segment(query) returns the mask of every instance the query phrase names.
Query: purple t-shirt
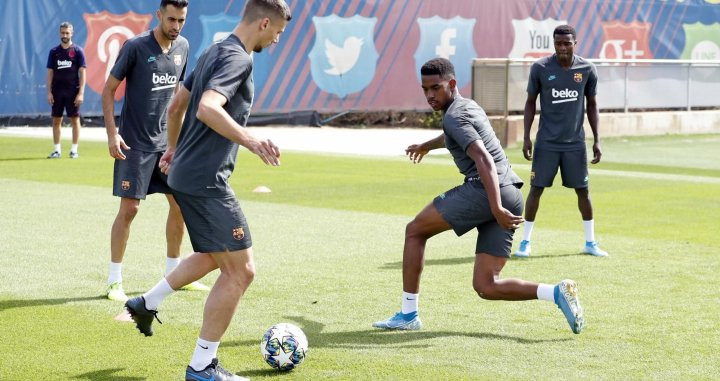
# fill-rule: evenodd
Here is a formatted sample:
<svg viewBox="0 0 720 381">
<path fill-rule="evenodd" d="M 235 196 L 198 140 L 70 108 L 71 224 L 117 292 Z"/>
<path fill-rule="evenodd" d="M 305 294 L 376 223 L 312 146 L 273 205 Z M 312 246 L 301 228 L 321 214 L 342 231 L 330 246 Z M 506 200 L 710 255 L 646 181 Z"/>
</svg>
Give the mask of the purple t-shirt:
<svg viewBox="0 0 720 381">
<path fill-rule="evenodd" d="M 47 63 L 47 68 L 53 70 L 53 78 L 51 87 L 52 93 L 65 91 L 73 93 L 78 91 L 79 87 L 79 69 L 86 66 L 85 58 L 83 49 L 75 44 L 71 44 L 66 50 L 60 44 L 50 50 Z"/>
</svg>

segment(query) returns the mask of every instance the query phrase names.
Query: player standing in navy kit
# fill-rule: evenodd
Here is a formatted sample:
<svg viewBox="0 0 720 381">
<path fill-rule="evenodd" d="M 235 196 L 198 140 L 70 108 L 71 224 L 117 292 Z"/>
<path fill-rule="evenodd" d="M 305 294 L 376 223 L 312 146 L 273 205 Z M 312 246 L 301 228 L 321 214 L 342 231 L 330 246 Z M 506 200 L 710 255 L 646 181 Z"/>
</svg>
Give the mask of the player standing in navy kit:
<svg viewBox="0 0 720 381">
<path fill-rule="evenodd" d="M 245 129 L 254 95 L 252 52 L 258 53 L 278 41 L 291 17 L 290 10 L 284 0 L 247 0 L 241 21 L 227 38 L 208 47 L 199 59 L 195 68 L 173 99 L 168 112 L 168 149 L 161 160 L 160 165 L 164 172 L 169 173 L 169 183 L 181 208 L 195 252 L 144 295 L 127 300 L 126 307 L 141 332 L 147 336 L 153 335 L 152 323 L 163 300 L 180 287 L 218 269 L 220 273 L 205 303 L 202 327 L 190 362 L 186 370 L 186 380 L 245 380 L 221 367 L 217 358 L 219 343 L 230 323 L 240 298 L 253 280 L 255 271 L 250 230 L 238 201 L 229 183 L 229 178 L 234 169 L 239 145 L 243 146 L 270 165 L 279 165 L 280 150 L 269 140 L 253 138 Z"/>
<path fill-rule="evenodd" d="M 108 299 L 124 302 L 127 298 L 122 286 L 121 268 L 131 224 L 139 208 L 140 202 L 147 194 L 164 193 L 170 205 L 166 226 L 167 254 L 165 272 L 169 273 L 180 261 L 180 248 L 184 231 L 182 215 L 167 185 L 167 177 L 158 170 L 158 163 L 167 145 L 166 110 L 174 92 L 184 77 L 189 47 L 187 40 L 179 34 L 185 22 L 188 4 L 187 0 L 162 0 L 157 14 L 158 24 L 153 30 L 142 33 L 128 40 L 121 49 L 103 90 L 102 99 L 110 155 L 115 159 L 113 189 L 113 195 L 121 198 L 120 207 L 111 230 L 111 259 L 106 294 Z M 118 129 L 114 121 L 114 96 L 120 82 L 126 79 L 126 92 Z M 189 289 L 209 289 L 196 282 Z"/>
<path fill-rule="evenodd" d="M 559 167 L 561 171 L 563 186 L 575 189 L 585 232 L 585 242 L 583 253 L 603 257 L 609 254 L 600 249 L 595 238 L 593 211 L 588 189 L 589 181 L 584 128 L 584 100 L 587 99 L 587 116 L 593 135 L 593 164 L 599 163 L 602 155 L 598 132 L 599 113 L 596 99 L 597 73 L 593 64 L 574 54 L 576 35 L 574 28 L 568 25 L 557 26 L 553 33 L 555 54 L 538 60 L 532 66 L 527 88 L 528 97 L 525 105 L 523 154 L 527 160 L 532 160 L 531 188 L 527 197 L 523 238 L 515 255 L 519 257 L 528 257 L 531 252 L 530 239 L 541 196 L 545 187 L 551 187 Z M 534 153 L 530 133 L 536 110 L 536 101 L 540 94 L 541 112 Z"/>
<path fill-rule="evenodd" d="M 84 92 L 86 81 L 86 65 L 84 53 L 82 48 L 72 43 L 73 27 L 69 22 L 62 22 L 60 26 L 60 35 L 61 43 L 50 50 L 47 63 L 48 74 L 47 79 L 47 92 L 48 102 L 52 107 L 53 131 L 54 150 L 47 158 L 61 158 L 61 127 L 63 112 L 65 111 L 72 125 L 72 144 L 69 157 L 73 159 L 78 157 L 78 144 L 80 129 L 80 121 L 79 108 L 84 100 Z"/>
</svg>

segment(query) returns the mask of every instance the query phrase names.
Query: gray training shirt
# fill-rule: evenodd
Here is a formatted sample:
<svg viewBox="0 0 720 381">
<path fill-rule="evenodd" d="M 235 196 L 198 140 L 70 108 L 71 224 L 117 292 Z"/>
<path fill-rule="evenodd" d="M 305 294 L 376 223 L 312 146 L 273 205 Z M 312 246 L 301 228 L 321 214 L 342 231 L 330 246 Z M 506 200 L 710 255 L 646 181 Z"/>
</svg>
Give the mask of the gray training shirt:
<svg viewBox="0 0 720 381">
<path fill-rule="evenodd" d="M 532 65 L 527 88 L 528 94 L 534 95 L 539 94 L 541 107 L 539 127 L 536 139 L 536 148 L 558 151 L 585 150 L 585 135 L 583 127 L 584 119 L 584 104 L 585 96 L 595 96 L 598 77 L 595 66 L 583 58 L 575 55 L 570 69 L 565 69 L 558 63 L 556 54 L 538 60 Z"/>
<path fill-rule="evenodd" d="M 160 152 L 165 150 L 167 144 L 166 121 L 166 110 L 177 83 L 183 80 L 186 67 L 189 45 L 186 39 L 180 36 L 175 40 L 167 54 L 163 53 L 152 31 L 146 31 L 126 41 L 121 49 L 110 74 L 120 81 L 126 79 L 125 97 L 119 123 L 119 133 L 127 145 L 132 149 L 147 152 Z"/>
<path fill-rule="evenodd" d="M 203 93 L 208 90 L 213 90 L 223 95 L 228 101 L 223 107 L 238 124 L 244 127 L 247 123 L 254 94 L 254 87 L 252 73 L 252 59 L 241 42 L 235 35 L 231 34 L 224 40 L 210 46 L 200 57 L 194 70 L 182 84 L 192 93 L 188 105 L 168 179 L 171 188 L 184 193 L 206 197 L 222 197 L 233 194 L 229 182 L 229 178 L 234 169 L 238 148 L 237 144 L 219 134 L 195 117 Z"/>
<path fill-rule="evenodd" d="M 479 139 L 492 157 L 496 167 L 500 187 L 501 186 L 513 184 L 522 185 L 522 181 L 513 171 L 499 141 L 496 136 L 484 111 L 475 101 L 457 95 L 443 116 L 443 127 L 446 147 L 450 152 L 460 172 L 468 178 L 479 176 L 474 160 L 466 152 L 468 145 Z"/>
</svg>

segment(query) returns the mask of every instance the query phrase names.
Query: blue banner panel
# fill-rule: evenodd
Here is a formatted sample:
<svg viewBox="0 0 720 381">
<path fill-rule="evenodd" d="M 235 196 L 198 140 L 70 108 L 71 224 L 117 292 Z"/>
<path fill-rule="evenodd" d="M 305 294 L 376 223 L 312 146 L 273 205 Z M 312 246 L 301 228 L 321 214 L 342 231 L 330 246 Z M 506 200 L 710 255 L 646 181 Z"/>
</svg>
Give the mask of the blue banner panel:
<svg viewBox="0 0 720 381">
<path fill-rule="evenodd" d="M 428 110 L 420 89 L 418 66 L 431 57 L 446 57 L 455 64 L 462 93 L 469 94 L 469 70 L 472 57 L 539 57 L 553 53 L 552 31 L 555 26 L 568 23 L 577 29 L 577 55 L 593 58 L 720 59 L 720 0 L 575 0 L 454 0 L 450 1 L 410 0 L 385 1 L 377 0 L 289 0 L 293 18 L 278 44 L 255 56 L 254 75 L 256 94 L 254 112 L 372 110 Z M 124 41 L 135 34 L 155 27 L 159 0 L 0 0 L 0 115 L 39 115 L 51 112 L 46 97 L 47 61 L 49 50 L 59 44 L 59 24 L 66 20 L 74 25 L 73 42 L 84 48 L 87 62 L 87 85 L 82 113 L 88 115 L 102 115 L 100 95 L 106 78 Z M 227 36 L 240 19 L 245 0 L 190 0 L 188 19 L 182 33 L 190 42 L 189 69 L 193 68 L 202 51 L 212 43 Z M 121 92 L 115 109 L 120 110 Z"/>
</svg>

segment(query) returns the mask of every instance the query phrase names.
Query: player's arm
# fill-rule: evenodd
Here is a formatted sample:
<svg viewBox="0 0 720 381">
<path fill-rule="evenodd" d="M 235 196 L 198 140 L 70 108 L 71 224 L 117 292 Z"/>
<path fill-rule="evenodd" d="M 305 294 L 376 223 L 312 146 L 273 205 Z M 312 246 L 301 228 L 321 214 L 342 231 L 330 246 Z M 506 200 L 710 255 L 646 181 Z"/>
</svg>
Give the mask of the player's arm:
<svg viewBox="0 0 720 381">
<path fill-rule="evenodd" d="M 492 157 L 487 150 L 482 140 L 474 140 L 466 149 L 467 154 L 475 163 L 480 180 L 487 194 L 488 201 L 493 215 L 496 219 L 499 225 L 506 229 L 516 229 L 523 221 L 523 217 L 515 215 L 502 206 L 496 166 Z"/>
<path fill-rule="evenodd" d="M 78 92 L 76 96 L 75 101 L 74 103 L 76 107 L 79 107 L 84 101 L 84 93 L 86 82 L 86 68 L 84 67 L 80 67 L 78 72 L 79 78 L 79 85 Z"/>
<path fill-rule="evenodd" d="M 50 105 L 54 104 L 54 98 L 52 94 L 52 85 L 54 74 L 54 70 L 50 68 L 48 69 L 47 78 L 47 98 L 48 102 Z"/>
<path fill-rule="evenodd" d="M 245 147 L 250 151 L 257 155 L 267 164 L 275 166 L 279 165 L 280 152 L 277 146 L 269 139 L 261 140 L 255 138 L 243 127 L 233 120 L 223 107 L 228 102 L 224 95 L 214 90 L 210 89 L 205 91 L 200 100 L 196 117 L 205 124 L 224 137 L 236 143 Z"/>
<path fill-rule="evenodd" d="M 185 113 L 188 107 L 191 94 L 184 86 L 180 85 L 177 92 L 174 95 L 168 108 L 167 125 L 167 134 L 168 146 L 165 152 L 159 162 L 159 167 L 163 173 L 168 174 L 176 148 Z"/>
<path fill-rule="evenodd" d="M 117 159 L 124 160 L 125 156 L 121 149 L 129 150 L 130 149 L 119 134 L 115 124 L 114 113 L 114 100 L 115 94 L 121 82 L 111 74 L 109 75 L 102 92 L 102 106 L 108 140 L 108 147 L 110 156 Z"/>
<path fill-rule="evenodd" d="M 587 115 L 590 126 L 593 136 L 594 141 L 593 146 L 593 158 L 591 162 L 593 164 L 597 164 L 601 159 L 602 154 L 598 130 L 599 118 L 599 111 L 596 99 L 596 96 L 586 96 L 587 102 Z"/>
<path fill-rule="evenodd" d="M 407 147 L 405 151 L 407 155 L 413 163 L 419 163 L 426 154 L 430 151 L 434 149 L 444 148 L 445 146 L 444 134 L 440 134 L 438 137 L 434 138 L 423 143 L 417 144 L 413 144 Z"/>
<path fill-rule="evenodd" d="M 537 94 L 528 93 L 528 94 L 524 108 L 524 124 L 523 147 L 523 153 L 524 157 L 528 160 L 532 160 L 532 154 L 533 144 L 531 138 L 531 129 L 536 113 L 536 106 Z"/>
</svg>

